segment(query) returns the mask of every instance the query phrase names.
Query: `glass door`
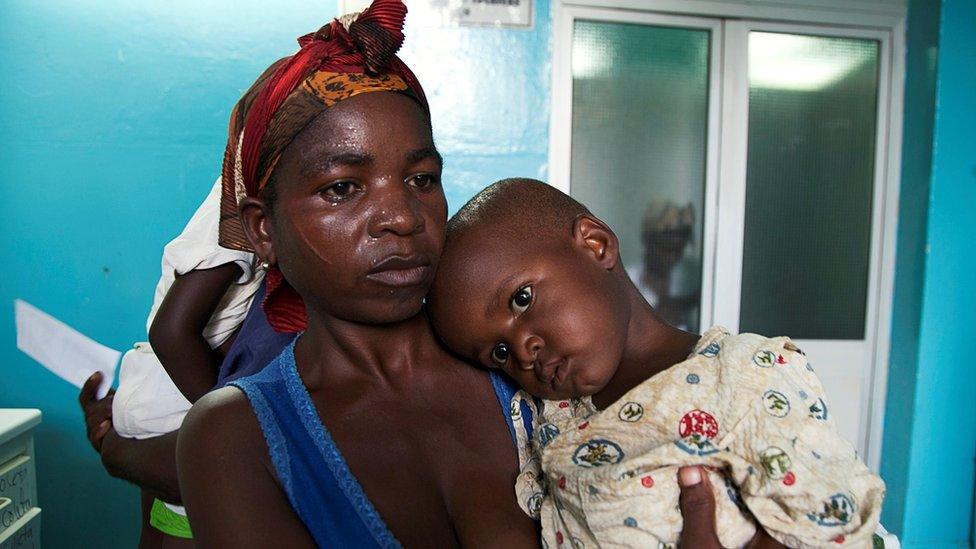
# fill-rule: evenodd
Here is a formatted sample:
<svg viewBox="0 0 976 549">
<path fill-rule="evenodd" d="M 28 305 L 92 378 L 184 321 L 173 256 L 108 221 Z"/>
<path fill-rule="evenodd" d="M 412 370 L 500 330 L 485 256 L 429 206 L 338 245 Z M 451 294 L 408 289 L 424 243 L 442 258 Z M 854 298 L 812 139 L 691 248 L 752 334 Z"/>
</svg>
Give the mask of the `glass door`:
<svg viewBox="0 0 976 549">
<path fill-rule="evenodd" d="M 878 319 L 890 298 L 890 275 L 882 274 L 882 248 L 889 249 L 894 226 L 892 186 L 887 182 L 891 35 L 881 30 L 682 16 L 562 5 L 555 13 L 553 114 L 550 131 L 550 183 L 580 199 L 617 232 L 627 272 L 659 313 L 673 324 L 698 332 L 718 323 L 733 331 L 792 336 L 805 351 L 826 386 L 829 408 L 844 435 L 875 465 L 879 451 L 884 390 L 886 334 Z"/>
<path fill-rule="evenodd" d="M 863 451 L 868 447 L 868 427 L 871 411 L 882 217 L 887 100 L 884 94 L 886 33 L 751 22 L 726 23 L 726 73 L 731 75 L 724 98 L 723 158 L 716 271 L 719 288 L 716 293 L 715 320 L 741 332 L 791 336 L 803 348 L 824 383 L 830 409 L 842 433 Z"/>
</svg>

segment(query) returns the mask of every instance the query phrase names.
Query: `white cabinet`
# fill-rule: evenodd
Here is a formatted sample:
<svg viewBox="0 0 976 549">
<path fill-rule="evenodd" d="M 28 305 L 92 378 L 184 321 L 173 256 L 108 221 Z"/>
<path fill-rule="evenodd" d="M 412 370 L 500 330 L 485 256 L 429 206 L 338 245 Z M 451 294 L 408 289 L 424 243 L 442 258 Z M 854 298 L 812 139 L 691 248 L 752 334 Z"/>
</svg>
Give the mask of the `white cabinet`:
<svg viewBox="0 0 976 549">
<path fill-rule="evenodd" d="M 34 458 L 33 429 L 41 421 L 41 411 L 33 409 L 0 409 L 0 549 L 40 548 L 40 520 L 41 510 L 38 506 Z"/>
</svg>

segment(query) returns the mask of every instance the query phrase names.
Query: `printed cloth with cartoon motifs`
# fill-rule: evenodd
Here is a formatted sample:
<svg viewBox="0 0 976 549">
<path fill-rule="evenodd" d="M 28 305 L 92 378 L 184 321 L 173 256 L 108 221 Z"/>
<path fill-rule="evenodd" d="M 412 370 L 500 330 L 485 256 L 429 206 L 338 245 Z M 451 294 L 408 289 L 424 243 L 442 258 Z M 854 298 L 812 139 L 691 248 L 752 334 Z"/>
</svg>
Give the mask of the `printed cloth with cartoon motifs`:
<svg viewBox="0 0 976 549">
<path fill-rule="evenodd" d="M 511 401 L 521 464 L 515 492 L 524 511 L 541 520 L 543 543 L 545 547 L 667 547 L 676 545 L 683 524 L 678 505 L 677 467 L 702 464 L 717 469 L 708 473 L 715 497 L 717 529 L 722 545 L 740 548 L 756 534 L 756 520 L 775 538 L 789 547 L 870 547 L 884 541 L 876 535 L 885 484 L 860 461 L 852 445 L 838 434 L 820 382 L 803 354 L 787 337 L 767 338 L 753 334 L 732 335 L 718 326 L 705 332 L 688 359 L 638 385 L 605 410 L 597 411 L 588 397 L 566 401 L 542 401 L 520 390 Z M 533 436 L 530 441 L 522 417 L 524 406 L 532 412 Z"/>
</svg>

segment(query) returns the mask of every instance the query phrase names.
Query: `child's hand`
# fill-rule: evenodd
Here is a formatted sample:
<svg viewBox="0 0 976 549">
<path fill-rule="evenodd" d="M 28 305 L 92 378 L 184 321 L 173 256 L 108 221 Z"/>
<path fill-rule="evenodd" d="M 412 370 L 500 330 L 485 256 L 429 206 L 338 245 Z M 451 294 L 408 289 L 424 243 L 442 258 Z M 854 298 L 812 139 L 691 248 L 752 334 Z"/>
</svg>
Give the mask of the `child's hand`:
<svg viewBox="0 0 976 549">
<path fill-rule="evenodd" d="M 100 400 L 96 398 L 98 388 L 102 380 L 101 372 L 96 372 L 87 379 L 81 390 L 79 397 L 79 402 L 85 417 L 87 436 L 95 451 L 100 453 L 103 439 L 112 426 L 112 407 L 115 391 L 110 389 L 108 394 Z"/>
<path fill-rule="evenodd" d="M 702 468 L 698 466 L 679 468 L 678 477 L 680 491 L 679 503 L 684 522 L 679 542 L 679 547 L 694 548 L 721 548 L 715 524 L 715 503 L 708 476 Z M 761 526 L 757 525 L 757 533 L 746 547 L 755 549 L 780 548 L 785 547 L 769 535 Z"/>
</svg>

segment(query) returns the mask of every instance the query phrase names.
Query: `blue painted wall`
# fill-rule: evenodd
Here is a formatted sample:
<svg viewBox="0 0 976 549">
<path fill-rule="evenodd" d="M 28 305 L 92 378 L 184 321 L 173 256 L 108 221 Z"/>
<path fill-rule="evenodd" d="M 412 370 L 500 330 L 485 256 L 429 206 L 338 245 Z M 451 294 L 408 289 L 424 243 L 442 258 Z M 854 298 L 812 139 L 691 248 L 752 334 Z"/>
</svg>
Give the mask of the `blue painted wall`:
<svg viewBox="0 0 976 549">
<path fill-rule="evenodd" d="M 913 2 L 910 15 L 904 170 L 901 208 L 890 383 L 882 475 L 888 480 L 890 493 L 884 519 L 890 527 L 901 534 L 905 547 L 971 547 L 976 449 L 976 371 L 960 350 L 976 339 L 976 260 L 971 248 L 976 229 L 972 208 L 976 200 L 976 153 L 972 138 L 976 115 L 971 96 L 976 84 L 976 0 L 941 0 L 941 14 L 934 14 L 932 2 Z M 935 73 L 924 59 L 937 44 L 938 58 Z M 935 79 L 934 127 L 931 122 L 932 75 Z"/>
<path fill-rule="evenodd" d="M 534 26 L 530 29 L 501 29 L 431 26 L 408 18 L 406 32 L 408 38 L 401 55 L 405 62 L 415 71 L 427 94 L 431 107 L 436 144 L 445 158 L 444 178 L 450 211 L 454 212 L 479 190 L 497 179 L 515 176 L 545 178 L 547 171 L 551 61 L 549 0 L 535 0 Z"/>
<path fill-rule="evenodd" d="M 931 171 L 939 31 L 940 0 L 929 3 L 910 2 L 906 38 L 906 68 L 902 157 L 902 169 L 897 240 L 896 270 L 887 402 L 881 471 L 888 487 L 882 520 L 893 531 L 901 534 L 905 510 L 912 429 L 914 423 L 916 375 L 917 371 L 927 238 L 927 225 Z"/>
<path fill-rule="evenodd" d="M 107 476 L 86 441 L 74 390 L 15 349 L 12 299 L 26 299 L 105 344 L 120 350 L 145 337 L 144 325 L 158 273 L 161 247 L 181 229 L 218 174 L 230 107 L 266 65 L 296 48 L 294 38 L 317 28 L 337 13 L 335 1 L 266 0 L 262 2 L 206 1 L 36 0 L 29 2 L 5 2 L 0 8 L 0 137 L 0 176 L 5 194 L 0 206 L 0 231 L 9 236 L 0 250 L 0 264 L 6 267 L 0 285 L 0 305 L 8 311 L 0 316 L 0 373 L 0 407 L 38 407 L 45 415 L 37 434 L 39 497 L 43 512 L 43 538 L 47 547 L 133 547 L 138 534 L 137 490 Z M 408 19 L 405 57 L 427 89 L 434 114 L 435 138 L 446 159 L 445 180 L 452 211 L 491 180 L 510 175 L 544 176 L 546 168 L 549 89 L 549 2 L 536 1 L 533 29 L 427 28 Z"/>
</svg>

